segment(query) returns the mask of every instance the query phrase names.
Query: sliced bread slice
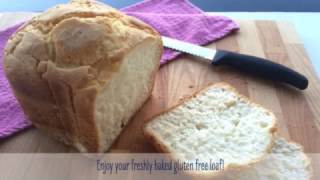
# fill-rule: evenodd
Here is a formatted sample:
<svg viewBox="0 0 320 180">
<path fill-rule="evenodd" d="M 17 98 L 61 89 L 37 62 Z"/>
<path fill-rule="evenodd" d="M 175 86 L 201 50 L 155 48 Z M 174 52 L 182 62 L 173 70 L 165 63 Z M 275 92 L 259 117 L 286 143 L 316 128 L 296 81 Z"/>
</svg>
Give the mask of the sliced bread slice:
<svg viewBox="0 0 320 180">
<path fill-rule="evenodd" d="M 277 137 L 274 142 L 275 142 L 272 150 L 272 154 L 268 155 L 265 159 L 251 167 L 249 167 L 240 171 L 235 171 L 227 174 L 221 179 L 226 180 L 288 180 L 286 179 L 295 180 L 307 180 L 311 179 L 312 170 L 311 165 L 311 161 L 303 151 L 303 147 L 295 143 L 286 141 L 285 138 Z"/>
<path fill-rule="evenodd" d="M 196 159 L 217 161 L 224 159 L 224 171 L 231 169 L 238 169 L 249 165 L 260 160 L 271 151 L 273 145 L 274 135 L 276 124 L 276 119 L 272 112 L 258 105 L 253 103 L 239 93 L 229 85 L 224 83 L 211 85 L 201 90 L 190 98 L 188 98 L 167 111 L 155 117 L 144 126 L 144 133 L 160 151 L 170 153 L 174 158 L 185 161 L 193 161 Z"/>
</svg>

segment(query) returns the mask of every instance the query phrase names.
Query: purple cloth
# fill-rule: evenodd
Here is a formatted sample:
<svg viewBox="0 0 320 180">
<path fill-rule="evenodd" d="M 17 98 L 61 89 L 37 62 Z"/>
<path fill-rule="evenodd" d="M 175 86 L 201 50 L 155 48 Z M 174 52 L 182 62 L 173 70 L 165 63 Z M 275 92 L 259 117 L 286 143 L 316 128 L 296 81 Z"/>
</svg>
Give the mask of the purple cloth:
<svg viewBox="0 0 320 180">
<path fill-rule="evenodd" d="M 230 19 L 223 16 L 208 16 L 201 10 L 186 0 L 147 0 L 123 9 L 121 10 L 129 15 L 134 16 L 147 23 L 157 30 L 162 35 L 189 42 L 201 45 L 207 44 L 223 37 L 227 35 L 231 32 L 239 28 L 237 24 Z M 178 56 L 181 53 L 166 49 L 165 50 L 161 60 L 162 65 Z"/>
<path fill-rule="evenodd" d="M 223 37 L 227 35 L 234 30 L 239 29 L 238 25 L 228 18 L 220 16 L 210 16 L 206 15 L 198 8 L 186 0 L 147 0 L 123 9 L 121 10 L 129 15 L 134 16 L 151 25 L 152 26 L 163 35 L 190 42 L 201 45 L 204 45 Z M 21 130 L 31 126 L 31 124 L 27 119 L 15 98 L 5 77 L 3 70 L 3 65 L 2 53 L 0 53 L 0 133 L 0 139 L 11 135 Z M 14 33 L 21 25 L 16 25 L 12 27 L 0 32 L 0 52 L 2 52 L 6 42 L 12 33 Z M 161 60 L 162 65 L 178 56 L 181 53 L 166 49 L 165 50 Z"/>
<path fill-rule="evenodd" d="M 20 106 L 16 100 L 11 90 L 8 82 L 5 76 L 3 68 L 3 57 L 2 59 L 3 54 L 2 52 L 7 41 L 12 33 L 14 33 L 20 25 L 17 25 L 0 32 L 0 89 L 0 139 L 4 138 L 25 128 L 30 126 L 31 124 L 26 118 Z"/>
</svg>

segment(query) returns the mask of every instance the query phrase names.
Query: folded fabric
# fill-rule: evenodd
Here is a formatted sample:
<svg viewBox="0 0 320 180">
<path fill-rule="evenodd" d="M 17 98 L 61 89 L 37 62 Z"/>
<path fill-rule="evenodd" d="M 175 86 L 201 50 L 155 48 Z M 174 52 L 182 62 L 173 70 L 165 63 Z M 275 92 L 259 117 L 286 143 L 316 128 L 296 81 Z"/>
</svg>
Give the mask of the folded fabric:
<svg viewBox="0 0 320 180">
<path fill-rule="evenodd" d="M 146 0 L 121 10 L 128 15 L 134 16 L 154 27 L 159 32 L 163 35 L 190 42 L 201 45 L 207 44 L 223 37 L 227 35 L 231 32 L 239 28 L 237 24 L 230 19 L 222 16 L 210 16 L 206 14 L 187 0 Z M 9 38 L 22 24 L 19 24 L 0 32 L 0 83 L 0 139 L 11 135 L 21 130 L 31 126 L 31 124 L 27 119 L 15 98 L 6 79 L 3 69 L 3 53 L 2 53 L 6 43 Z M 161 61 L 162 65 L 171 60 L 177 57 L 180 53 L 165 48 Z"/>
<path fill-rule="evenodd" d="M 187 0 L 147 0 L 123 9 L 122 11 L 143 21 L 154 27 L 162 35 L 172 37 L 181 40 L 201 45 L 207 44 L 223 37 L 227 35 L 231 32 L 239 28 L 237 24 L 229 18 L 222 16 L 211 16 L 207 15 L 197 7 L 192 4 Z M 166 49 L 165 50 L 161 60 L 161 64 L 165 64 L 166 62 L 175 58 L 181 53 Z"/>
<path fill-rule="evenodd" d="M 11 34 L 15 32 L 20 25 L 17 25 L 0 32 L 0 89 L 0 139 L 4 138 L 21 130 L 25 128 L 30 126 L 31 124 L 27 119 L 22 110 L 19 104 L 12 93 L 8 82 L 4 73 L 3 66 L 3 50 L 7 41 L 11 35 Z"/>
</svg>

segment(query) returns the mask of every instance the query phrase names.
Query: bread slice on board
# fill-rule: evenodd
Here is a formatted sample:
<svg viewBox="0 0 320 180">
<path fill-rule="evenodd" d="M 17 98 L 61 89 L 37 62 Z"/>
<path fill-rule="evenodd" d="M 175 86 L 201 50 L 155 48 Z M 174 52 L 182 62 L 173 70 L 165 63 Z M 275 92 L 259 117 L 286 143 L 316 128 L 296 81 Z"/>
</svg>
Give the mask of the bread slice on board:
<svg viewBox="0 0 320 180">
<path fill-rule="evenodd" d="M 69 3 L 58 5 L 33 18 L 22 26 L 8 41 L 4 53 L 4 69 L 14 93 L 25 113 L 35 126 L 83 152 L 104 152 L 110 147 L 129 120 L 139 109 L 151 94 L 154 83 L 155 75 L 158 70 L 163 47 L 160 35 L 153 28 L 137 19 L 126 15 L 115 9 L 97 1 L 89 0 L 74 0 Z"/>
<path fill-rule="evenodd" d="M 311 162 L 310 160 L 303 151 L 303 148 L 299 145 L 293 142 L 289 142 L 283 138 L 279 137 L 275 137 L 274 145 L 272 149 L 272 153 L 260 162 L 254 165 L 240 171 L 235 171 L 225 174 L 225 176 L 216 180 L 279 180 L 307 180 L 311 179 L 312 170 L 311 167 Z"/>
<path fill-rule="evenodd" d="M 215 162 L 219 162 L 220 158 L 224 160 L 224 172 L 233 169 L 237 169 L 245 167 L 262 159 L 270 152 L 273 146 L 274 137 L 274 133 L 276 129 L 276 119 L 272 112 L 252 102 L 240 94 L 233 88 L 229 85 L 224 83 L 211 85 L 203 89 L 191 97 L 187 99 L 165 112 L 155 117 L 144 126 L 144 133 L 160 151 L 170 153 L 174 158 L 186 161 L 194 161 L 195 159 L 206 160 L 210 159 Z M 218 175 L 219 171 L 212 173 Z"/>
</svg>

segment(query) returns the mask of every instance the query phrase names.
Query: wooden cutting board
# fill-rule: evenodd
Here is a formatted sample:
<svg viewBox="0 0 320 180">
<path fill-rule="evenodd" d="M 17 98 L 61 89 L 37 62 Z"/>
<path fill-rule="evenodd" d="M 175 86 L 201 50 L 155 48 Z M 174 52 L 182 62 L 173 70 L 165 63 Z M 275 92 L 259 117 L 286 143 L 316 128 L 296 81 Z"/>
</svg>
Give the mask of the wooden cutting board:
<svg viewBox="0 0 320 180">
<path fill-rule="evenodd" d="M 249 97 L 254 101 L 273 111 L 279 120 L 278 126 L 280 134 L 291 140 L 295 141 L 303 145 L 307 153 L 320 153 L 320 82 L 304 50 L 303 43 L 298 37 L 292 24 L 284 22 L 264 21 L 238 21 L 241 27 L 240 31 L 208 46 L 208 47 L 229 50 L 258 56 L 267 58 L 288 66 L 306 75 L 310 81 L 310 85 L 308 89 L 304 91 L 299 91 L 289 87 L 264 80 L 238 72 L 232 69 L 221 67 L 214 68 L 194 57 L 188 56 L 183 56 L 177 60 L 161 67 L 156 79 L 155 87 L 152 96 L 145 105 L 135 116 L 112 147 L 111 151 L 140 152 L 154 152 L 155 150 L 145 139 L 141 132 L 141 127 L 149 118 L 155 114 L 163 111 L 176 103 L 183 97 L 189 95 L 210 83 L 223 81 L 229 83 L 234 86 L 243 94 Z M 0 152 L 74 152 L 74 150 L 62 144 L 51 139 L 33 127 L 12 137 L 0 141 Z"/>
</svg>

